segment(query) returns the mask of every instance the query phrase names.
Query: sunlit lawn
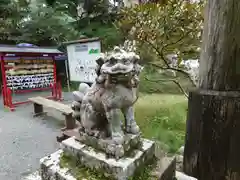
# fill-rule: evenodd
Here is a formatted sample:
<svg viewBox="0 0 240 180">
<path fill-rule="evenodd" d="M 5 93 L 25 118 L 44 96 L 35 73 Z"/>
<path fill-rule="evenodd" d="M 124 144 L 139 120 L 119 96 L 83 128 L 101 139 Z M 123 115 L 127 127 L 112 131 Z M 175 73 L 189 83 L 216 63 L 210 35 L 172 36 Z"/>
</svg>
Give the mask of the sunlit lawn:
<svg viewBox="0 0 240 180">
<path fill-rule="evenodd" d="M 167 149 L 169 152 L 173 152 L 177 150 L 184 142 L 185 129 L 185 125 L 187 109 L 187 98 L 181 95 L 161 94 L 144 95 L 142 94 L 139 99 L 135 107 L 135 113 L 136 119 L 142 131 L 144 137 L 154 139 L 157 141 L 161 141 L 167 145 Z"/>
</svg>

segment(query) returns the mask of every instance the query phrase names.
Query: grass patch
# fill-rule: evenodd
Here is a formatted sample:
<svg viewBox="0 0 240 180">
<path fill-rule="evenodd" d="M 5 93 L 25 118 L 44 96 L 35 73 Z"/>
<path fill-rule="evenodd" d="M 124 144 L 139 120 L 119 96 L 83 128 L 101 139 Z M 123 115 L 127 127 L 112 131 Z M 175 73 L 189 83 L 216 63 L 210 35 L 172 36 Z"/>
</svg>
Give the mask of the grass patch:
<svg viewBox="0 0 240 180">
<path fill-rule="evenodd" d="M 135 114 L 137 122 L 140 127 L 144 137 L 152 139 L 163 142 L 167 145 L 167 151 L 171 153 L 175 152 L 184 142 L 185 128 L 185 124 L 187 109 L 187 99 L 182 95 L 158 94 L 154 94 L 150 95 L 141 95 L 135 107 Z"/>
</svg>

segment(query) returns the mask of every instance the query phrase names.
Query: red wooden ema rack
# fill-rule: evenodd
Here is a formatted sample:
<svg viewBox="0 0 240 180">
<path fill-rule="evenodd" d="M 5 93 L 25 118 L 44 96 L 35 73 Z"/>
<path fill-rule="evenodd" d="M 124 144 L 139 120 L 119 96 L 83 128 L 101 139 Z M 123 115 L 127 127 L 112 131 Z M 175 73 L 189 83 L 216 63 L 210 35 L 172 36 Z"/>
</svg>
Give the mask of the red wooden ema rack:
<svg viewBox="0 0 240 180">
<path fill-rule="evenodd" d="M 9 46 L 0 46 L 0 64 L 2 75 L 2 87 L 3 106 L 13 111 L 16 106 L 30 102 L 28 99 L 20 98 L 22 100 L 13 100 L 13 94 L 19 94 L 28 93 L 36 91 L 49 91 L 52 93 L 46 98 L 50 98 L 56 100 L 62 100 L 62 93 L 61 86 L 57 79 L 56 70 L 56 62 L 55 57 L 63 55 L 63 53 L 58 50 L 54 48 L 25 47 Z"/>
</svg>

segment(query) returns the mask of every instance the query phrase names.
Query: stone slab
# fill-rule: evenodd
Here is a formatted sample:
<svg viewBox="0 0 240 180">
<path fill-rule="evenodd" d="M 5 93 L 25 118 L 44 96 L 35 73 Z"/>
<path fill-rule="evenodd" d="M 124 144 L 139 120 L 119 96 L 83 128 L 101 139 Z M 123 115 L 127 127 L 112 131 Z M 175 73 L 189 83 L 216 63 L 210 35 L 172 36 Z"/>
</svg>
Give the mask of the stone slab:
<svg viewBox="0 0 240 180">
<path fill-rule="evenodd" d="M 174 157 L 166 157 L 162 158 L 159 162 L 159 173 L 158 180 L 173 180 L 174 176 L 175 178 L 176 164 L 176 158 Z"/>
<path fill-rule="evenodd" d="M 181 171 L 183 171 L 183 156 L 181 155 L 176 155 L 176 170 Z"/>
<path fill-rule="evenodd" d="M 82 143 L 76 140 L 74 136 L 65 140 L 61 142 L 61 147 L 64 152 L 77 158 L 77 160 L 80 164 L 90 168 L 105 172 L 113 177 L 118 180 L 126 180 L 134 174 L 137 169 L 141 167 L 146 163 L 154 158 L 155 142 L 145 139 L 141 139 L 142 147 L 134 152 L 134 155 L 128 157 L 124 157 L 117 160 L 114 158 L 109 158 L 104 152 L 97 151 L 93 148 Z"/>
<path fill-rule="evenodd" d="M 131 153 L 132 150 L 137 149 L 141 146 L 141 138 L 140 134 L 136 135 L 130 134 L 125 134 L 124 138 L 124 142 L 123 145 L 118 145 L 114 143 L 109 139 L 99 139 L 93 136 L 90 136 L 85 133 L 81 132 L 80 132 L 78 136 L 76 136 L 76 140 L 80 141 L 81 143 L 85 144 L 105 153 L 110 156 L 112 156 L 117 159 L 121 158 L 122 157 L 127 154 Z"/>
<path fill-rule="evenodd" d="M 64 136 L 61 141 L 74 136 L 76 140 L 82 142 L 82 143 L 92 147 L 109 155 L 117 159 L 121 158 L 122 157 L 127 154 L 131 154 L 131 150 L 136 149 L 141 146 L 141 138 L 140 134 L 136 135 L 130 134 L 125 134 L 124 141 L 123 145 L 119 145 L 113 144 L 111 140 L 105 139 L 99 139 L 95 137 L 91 136 L 88 135 L 82 132 L 80 134 L 78 128 L 75 128 L 75 129 L 63 131 L 63 136 Z"/>
<path fill-rule="evenodd" d="M 40 160 L 40 174 L 41 180 L 77 180 L 76 178 L 72 176 L 69 169 L 60 167 L 59 162 L 60 164 L 60 158 L 63 152 L 62 150 L 59 150 L 54 153 L 41 159 Z"/>
<path fill-rule="evenodd" d="M 165 156 L 159 159 L 158 157 L 156 166 L 151 172 L 151 177 L 155 177 L 152 179 L 161 180 L 173 180 L 175 176 L 176 168 L 176 161 L 175 157 L 169 157 Z"/>
</svg>

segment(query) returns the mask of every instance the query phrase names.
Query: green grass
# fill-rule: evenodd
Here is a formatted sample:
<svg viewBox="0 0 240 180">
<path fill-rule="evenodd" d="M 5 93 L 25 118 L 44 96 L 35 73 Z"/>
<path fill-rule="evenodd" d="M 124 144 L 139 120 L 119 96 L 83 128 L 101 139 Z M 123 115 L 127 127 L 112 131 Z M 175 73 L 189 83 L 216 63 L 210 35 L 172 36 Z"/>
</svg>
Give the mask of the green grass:
<svg viewBox="0 0 240 180">
<path fill-rule="evenodd" d="M 187 99 L 182 95 L 160 94 L 154 94 L 150 95 L 141 95 L 135 107 L 135 113 L 136 119 L 140 127 L 144 137 L 152 139 L 163 142 L 166 146 L 168 152 L 172 153 L 176 151 L 184 142 L 185 128 L 185 124 L 187 109 Z"/>
</svg>

